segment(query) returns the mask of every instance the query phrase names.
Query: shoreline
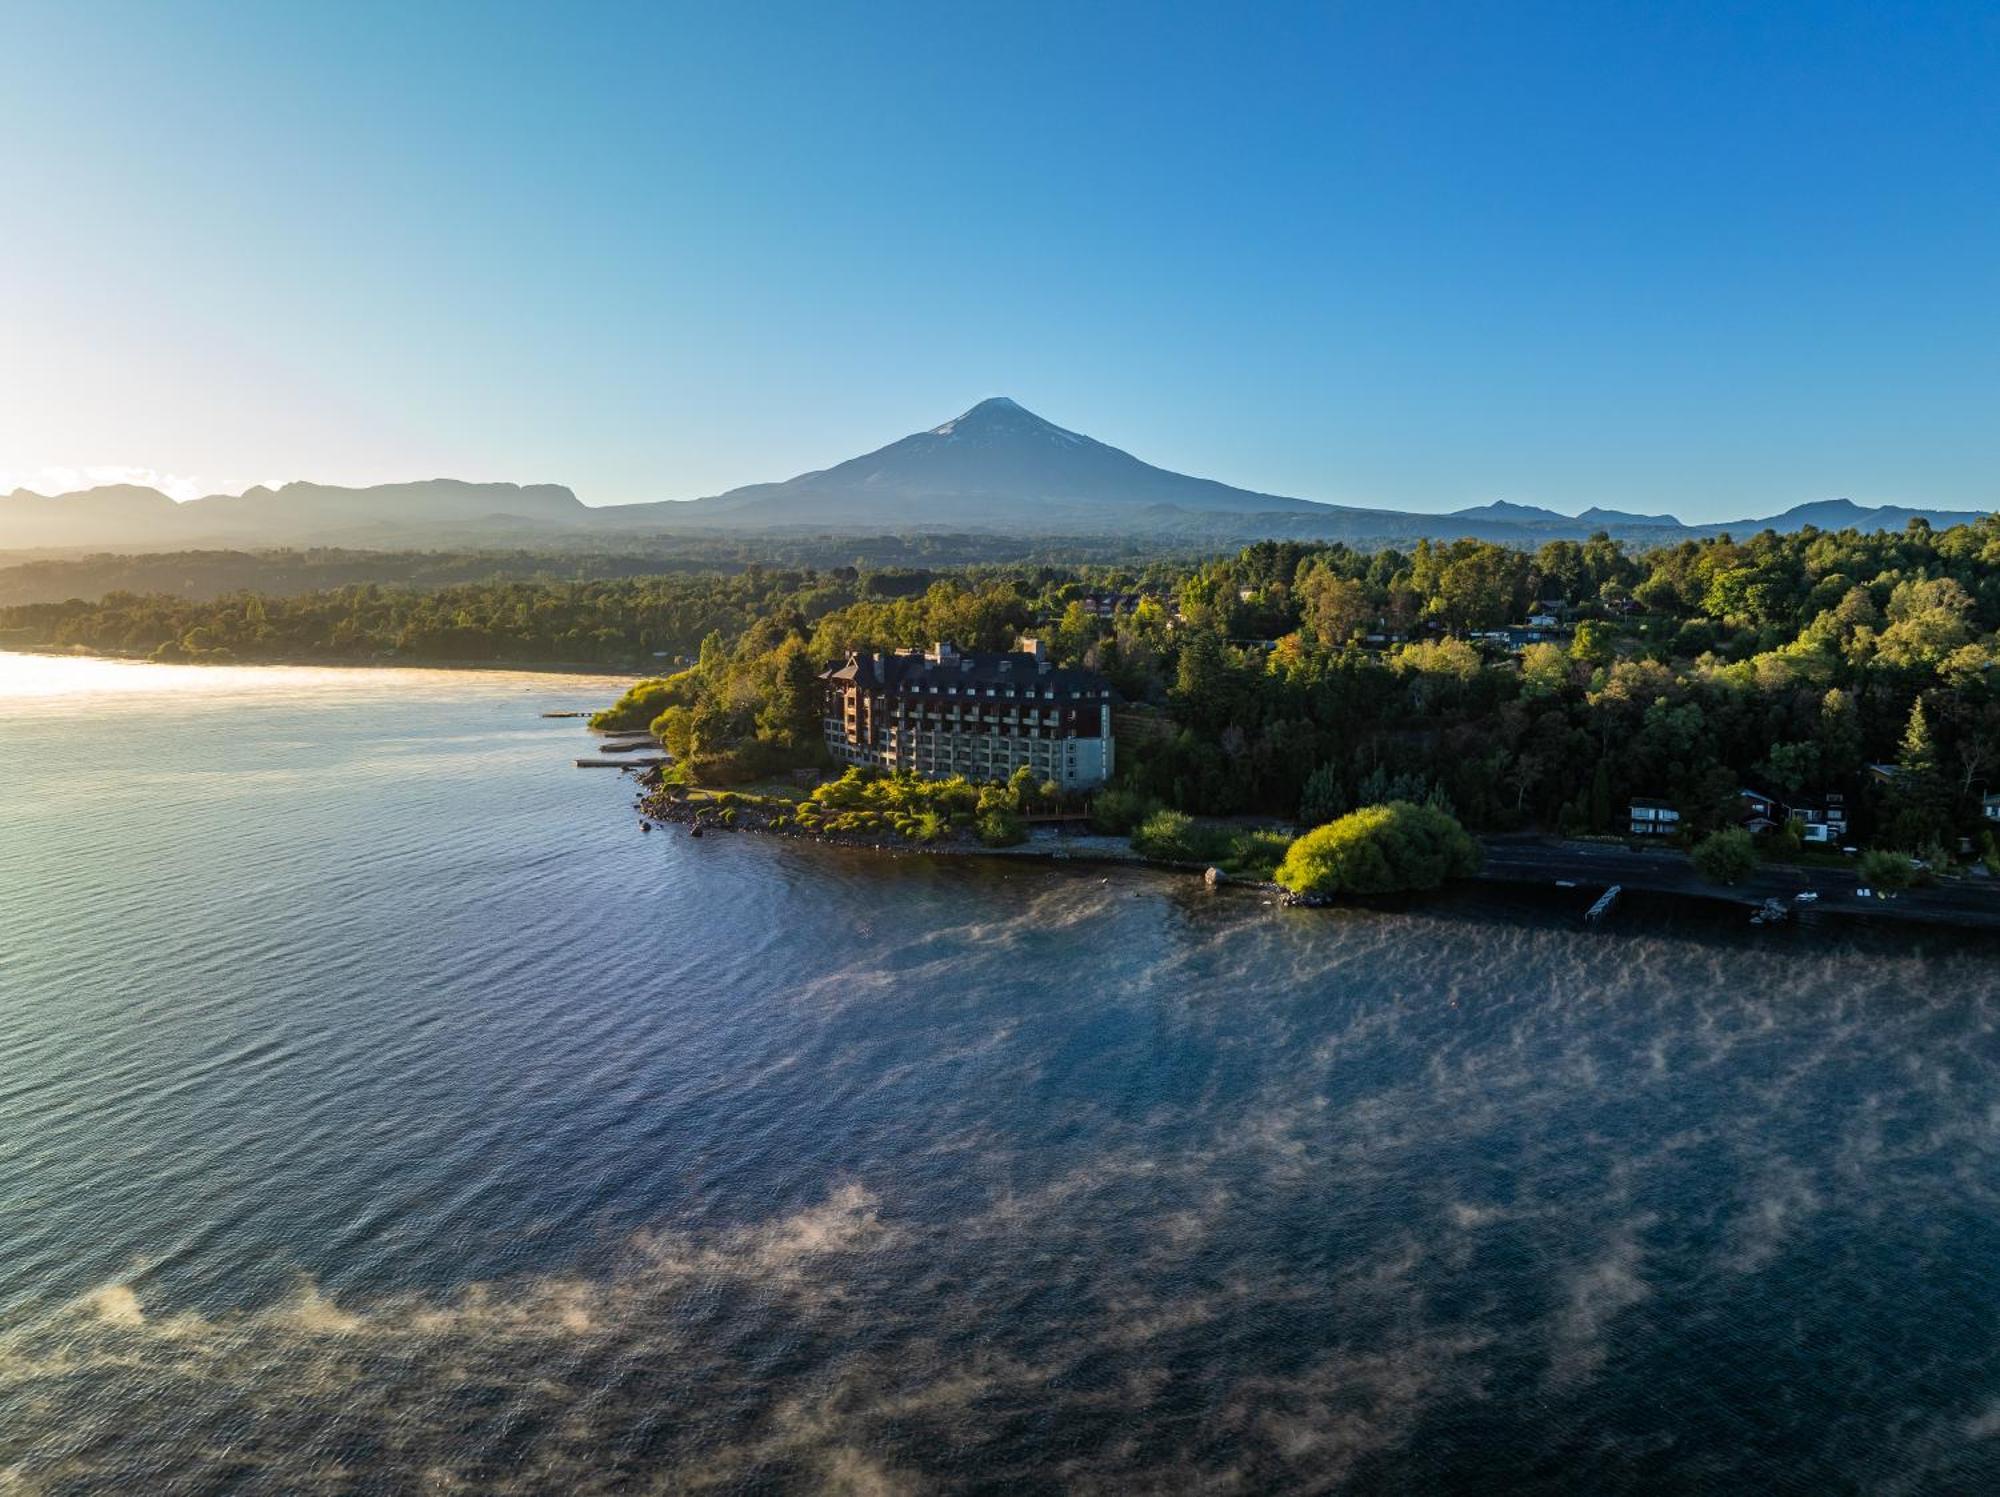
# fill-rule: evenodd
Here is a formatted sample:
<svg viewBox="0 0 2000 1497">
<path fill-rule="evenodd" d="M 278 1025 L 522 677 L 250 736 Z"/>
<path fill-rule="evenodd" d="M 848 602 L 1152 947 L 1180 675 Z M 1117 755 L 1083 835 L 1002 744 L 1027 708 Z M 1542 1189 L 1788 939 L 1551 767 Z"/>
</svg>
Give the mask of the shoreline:
<svg viewBox="0 0 2000 1497">
<path fill-rule="evenodd" d="M 615 667 L 599 662 L 554 662 L 542 660 L 513 660 L 467 661 L 405 656 L 384 657 L 260 656 L 252 658 L 156 660 L 146 653 L 89 649 L 85 647 L 24 646 L 0 644 L 0 653 L 68 660 L 96 660 L 128 664 L 210 668 L 284 668 L 467 671 L 596 676 L 611 678 L 643 678 L 645 667 Z"/>
<path fill-rule="evenodd" d="M 1635 852 L 1625 847 L 1516 836 L 1479 838 L 1485 858 L 1480 871 L 1459 883 L 1573 893 L 1579 923 L 1598 894 L 1614 885 L 1629 893 L 1668 897 L 1719 912 L 1751 913 L 1773 898 L 1786 906 L 1784 925 L 1806 928 L 1828 923 L 1948 929 L 1974 933 L 2000 933 L 2000 881 L 1978 889 L 1971 880 L 1900 892 L 1892 899 L 1860 901 L 1855 891 L 1859 881 L 1850 870 L 1767 864 L 1742 885 L 1724 886 L 1702 881 L 1685 854 L 1662 849 Z M 1163 862 L 1144 858 L 1121 839 L 1092 833 L 1072 840 L 1064 835 L 998 848 L 963 842 L 921 844 L 836 832 L 819 832 L 749 823 L 730 826 L 677 798 L 661 796 L 655 784 L 639 797 L 640 818 L 663 829 L 679 826 L 699 835 L 742 832 L 889 856 L 978 857 L 1141 869 L 1202 879 L 1207 865 Z M 1297 895 L 1273 882 L 1223 875 L 1219 887 L 1266 895 L 1285 908 L 1368 907 L 1368 899 Z M 1791 897 L 1802 891 L 1818 895 L 1802 905 Z M 1449 895 L 1451 884 L 1426 896 Z"/>
</svg>

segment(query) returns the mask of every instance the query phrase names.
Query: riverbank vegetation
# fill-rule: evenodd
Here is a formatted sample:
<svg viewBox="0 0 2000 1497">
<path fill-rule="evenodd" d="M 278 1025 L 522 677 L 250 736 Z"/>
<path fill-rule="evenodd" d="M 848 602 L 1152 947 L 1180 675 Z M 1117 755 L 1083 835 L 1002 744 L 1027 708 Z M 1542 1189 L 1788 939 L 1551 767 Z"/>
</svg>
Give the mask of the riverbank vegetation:
<svg viewBox="0 0 2000 1497">
<path fill-rule="evenodd" d="M 1482 862 L 1479 846 L 1450 814 L 1434 806 L 1395 801 L 1360 809 L 1304 833 L 1290 844 L 1275 872 L 1275 881 L 1294 894 L 1323 897 L 1345 894 L 1368 895 L 1433 890 L 1450 880 L 1476 874 Z"/>
<path fill-rule="evenodd" d="M 205 602 L 136 594 L 0 611 L 10 640 L 181 658 L 424 658 L 649 662 L 656 674 L 605 721 L 656 730 L 697 781 L 724 785 L 821 763 L 816 673 L 851 648 L 900 648 L 942 638 L 972 649 L 1004 648 L 1023 630 L 1038 633 L 1059 664 L 1098 668 L 1117 687 L 1117 782 L 1099 804 L 1129 833 L 1162 809 L 1198 819 L 1257 817 L 1316 826 L 1357 808 L 1400 801 L 1446 808 L 1474 832 L 1534 827 L 1596 835 L 1623 831 L 1627 800 L 1640 796 L 1676 807 L 1685 845 L 1736 823 L 1746 784 L 1798 804 L 1843 795 L 1853 838 L 1940 861 L 1983 832 L 1983 796 L 2000 788 L 2000 519 L 1938 532 L 1774 534 L 1692 541 L 1638 555 L 1605 538 L 1523 551 L 1472 541 L 1364 553 L 1339 545 L 1262 542 L 1225 558 L 1086 567 L 1037 565 L 956 569 L 762 568 L 586 582 L 501 582 L 423 590 L 366 585 L 283 599 L 252 594 Z M 1086 598 L 1123 593 L 1112 617 Z"/>
<path fill-rule="evenodd" d="M 1709 881 L 1724 885 L 1736 885 L 1749 877 L 1759 865 L 1758 853 L 1751 834 L 1742 827 L 1729 827 L 1710 833 L 1694 846 L 1691 857 L 1696 869 Z"/>
<path fill-rule="evenodd" d="M 958 776 L 935 781 L 853 767 L 840 776 L 808 788 L 767 786 L 746 790 L 713 790 L 690 785 L 685 777 L 666 779 L 649 796 L 648 810 L 665 820 L 713 821 L 720 825 L 924 846 L 957 841 L 1001 849 L 1026 841 L 1030 817 L 1076 810 L 1082 797 L 1065 797 L 1053 783 L 1037 783 L 1027 769 L 1018 770 L 1009 780 L 977 783 Z"/>
</svg>

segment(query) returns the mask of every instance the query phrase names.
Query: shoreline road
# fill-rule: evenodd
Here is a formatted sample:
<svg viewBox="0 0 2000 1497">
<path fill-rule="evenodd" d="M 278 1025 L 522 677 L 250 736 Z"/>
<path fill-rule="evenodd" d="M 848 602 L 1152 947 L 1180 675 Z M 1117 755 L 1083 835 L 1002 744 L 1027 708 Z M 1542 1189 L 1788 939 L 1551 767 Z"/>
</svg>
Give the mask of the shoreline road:
<svg viewBox="0 0 2000 1497">
<path fill-rule="evenodd" d="M 1857 874 L 1854 869 L 1763 864 L 1746 882 L 1727 887 L 1702 879 L 1685 853 L 1662 848 L 1637 850 L 1618 844 L 1531 838 L 1485 838 L 1485 862 L 1480 877 L 1497 882 L 1547 884 L 1566 879 L 1582 886 L 1612 886 L 1722 901 L 1753 907 L 1772 897 L 1791 905 L 1796 894 L 1809 891 L 1818 895 L 1816 908 L 1845 915 L 2000 931 L 2000 880 L 1967 877 L 1944 880 L 1930 887 L 1903 891 L 1891 899 L 1859 898 Z"/>
</svg>

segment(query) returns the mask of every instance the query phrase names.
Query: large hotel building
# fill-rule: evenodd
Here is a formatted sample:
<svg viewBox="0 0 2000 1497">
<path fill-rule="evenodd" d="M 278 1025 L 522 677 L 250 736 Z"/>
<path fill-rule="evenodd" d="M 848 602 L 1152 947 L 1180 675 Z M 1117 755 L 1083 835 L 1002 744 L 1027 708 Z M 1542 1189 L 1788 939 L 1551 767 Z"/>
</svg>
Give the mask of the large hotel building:
<svg viewBox="0 0 2000 1497">
<path fill-rule="evenodd" d="M 829 751 L 841 763 L 910 771 L 933 779 L 958 774 L 974 780 L 1004 779 L 1021 767 L 1068 790 L 1104 784 L 1113 771 L 1112 693 L 1104 678 L 1090 671 L 1053 668 L 1037 640 L 1024 639 L 1016 652 L 960 652 L 946 644 L 894 653 L 858 652 L 820 677 L 825 686 L 824 730 Z"/>
</svg>

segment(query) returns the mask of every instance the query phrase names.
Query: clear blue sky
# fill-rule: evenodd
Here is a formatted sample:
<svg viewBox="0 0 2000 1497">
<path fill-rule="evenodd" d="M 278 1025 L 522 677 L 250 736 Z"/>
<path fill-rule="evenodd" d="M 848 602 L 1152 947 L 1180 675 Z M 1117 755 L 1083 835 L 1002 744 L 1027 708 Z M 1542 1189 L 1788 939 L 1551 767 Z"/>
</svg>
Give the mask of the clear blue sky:
<svg viewBox="0 0 2000 1497">
<path fill-rule="evenodd" d="M 879 5 L 117 4 L 12 0 L 0 13 L 7 100 L 0 129 L 0 485 L 57 469 L 152 470 L 203 486 L 297 477 L 353 482 L 436 475 L 568 482 L 589 502 L 688 497 L 820 466 L 942 420 L 994 393 L 1167 466 L 1302 497 L 1438 510 L 1491 500 L 1675 510 L 1691 521 L 1771 511 L 1811 497 L 2000 506 L 2000 6 L 1758 4 L 1304 6 Z"/>
</svg>

